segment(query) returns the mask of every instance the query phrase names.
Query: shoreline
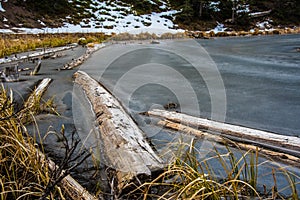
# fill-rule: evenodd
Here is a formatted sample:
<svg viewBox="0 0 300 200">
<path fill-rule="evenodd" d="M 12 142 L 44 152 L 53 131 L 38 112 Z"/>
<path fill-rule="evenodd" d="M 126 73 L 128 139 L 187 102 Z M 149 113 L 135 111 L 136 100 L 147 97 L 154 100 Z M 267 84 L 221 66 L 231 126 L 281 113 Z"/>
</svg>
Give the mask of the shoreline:
<svg viewBox="0 0 300 200">
<path fill-rule="evenodd" d="M 300 34 L 300 27 L 295 27 L 294 29 L 290 28 L 272 29 L 268 29 L 262 30 L 258 29 L 254 29 L 247 31 L 221 31 L 217 32 L 211 31 L 186 31 L 187 36 L 197 39 L 208 39 L 213 38 L 232 37 L 237 37 L 258 36 L 277 35 L 285 35 L 296 34 Z"/>
<path fill-rule="evenodd" d="M 62 73 L 60 72 L 64 73 L 67 73 L 69 76 L 73 71 L 72 72 L 73 68 L 71 68 L 69 72 L 65 71 L 54 72 L 57 73 Z M 46 115 L 41 116 L 39 117 L 44 117 L 44 119 L 39 118 L 41 119 L 40 120 L 45 122 L 47 121 L 46 119 Z M 64 94 L 65 97 L 60 99 L 62 99 L 62 100 L 67 98 L 71 98 L 68 96 L 68 97 Z M 66 126 L 66 130 L 69 131 L 71 130 Z M 85 181 L 87 180 L 82 179 L 81 181 Z M 67 112 L 68 110 L 69 109 L 64 110 Z M 51 142 L 57 141 L 53 139 L 53 141 Z M 52 92 L 56 89 L 54 89 L 52 88 L 53 91 Z M 60 127 L 57 127 L 57 130 L 59 130 L 58 128 Z M 76 70 L 78 69 L 74 69 L 74 71 Z M 58 83 L 55 85 L 59 85 Z M 49 97 L 49 93 L 48 91 L 48 95 Z M 57 119 L 58 120 L 59 120 L 58 116 Z M 67 114 L 65 113 L 64 113 L 65 115 Z M 51 62 L 53 61 L 48 61 Z M 136 43 L 135 45 L 137 45 Z M 52 117 L 54 117 L 53 115 Z M 68 125 L 67 123 L 66 125 Z M 45 126 L 44 128 L 46 128 Z M 48 139 L 50 139 L 49 137 Z M 79 174 L 78 176 L 80 176 Z M 78 178 L 77 176 L 76 178 Z M 87 184 L 89 184 L 88 182 Z"/>
</svg>

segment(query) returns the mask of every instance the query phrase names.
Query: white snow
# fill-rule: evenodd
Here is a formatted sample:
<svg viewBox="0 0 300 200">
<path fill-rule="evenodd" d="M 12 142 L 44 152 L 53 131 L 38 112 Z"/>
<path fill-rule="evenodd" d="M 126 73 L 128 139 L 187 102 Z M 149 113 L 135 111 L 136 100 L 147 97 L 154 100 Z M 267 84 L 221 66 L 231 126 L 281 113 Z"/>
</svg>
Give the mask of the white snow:
<svg viewBox="0 0 300 200">
<path fill-rule="evenodd" d="M 168 32 L 174 33 L 177 32 L 181 32 L 184 30 L 176 30 L 177 25 L 174 25 L 172 21 L 163 17 L 164 16 L 174 16 L 178 11 L 174 10 L 170 10 L 165 12 L 155 13 L 154 12 L 150 14 L 138 16 L 134 14 L 130 5 L 126 6 L 122 5 L 117 5 L 118 1 L 109 4 L 105 1 L 101 2 L 97 0 L 92 1 L 91 9 L 86 9 L 86 12 L 91 12 L 96 17 L 83 19 L 79 24 L 72 24 L 68 22 L 71 18 L 71 16 L 67 16 L 64 23 L 62 27 L 55 28 L 51 28 L 45 27 L 40 29 L 36 28 L 14 28 L 14 30 L 22 31 L 22 32 L 35 34 L 40 33 L 73 33 L 77 32 L 81 33 L 94 32 L 102 32 L 107 34 L 129 32 L 133 34 L 137 34 L 142 32 L 146 32 L 160 34 Z M 161 2 L 165 8 L 167 3 L 161 1 Z M 37 21 L 44 26 L 46 25 L 40 20 Z M 156 4 L 156 3 L 150 0 L 150 3 Z M 96 11 L 92 12 L 92 8 L 96 9 Z M 1 28 L 0 32 L 2 32 Z"/>
<path fill-rule="evenodd" d="M 221 32 L 225 32 L 226 28 L 224 25 L 225 24 L 219 23 L 217 21 L 217 26 L 213 29 L 206 32 L 207 33 L 214 32 L 215 34 Z"/>
<path fill-rule="evenodd" d="M 5 10 L 3 9 L 1 1 L 0 2 L 0 10 L 1 12 L 5 12 Z"/>
<path fill-rule="evenodd" d="M 250 11 L 250 5 L 248 4 L 238 4 L 236 12 L 239 13 L 249 13 Z"/>
<path fill-rule="evenodd" d="M 38 21 L 42 26 L 46 26 L 46 25 L 43 21 L 39 20 Z"/>
<path fill-rule="evenodd" d="M 271 23 L 273 21 L 271 20 L 265 20 L 267 21 L 258 22 L 256 23 L 256 27 L 262 30 L 263 30 L 266 29 L 264 30 L 271 29 L 273 27 Z"/>
<path fill-rule="evenodd" d="M 0 33 L 14 33 L 12 30 L 8 29 L 0 29 Z"/>
<path fill-rule="evenodd" d="M 215 11 L 216 12 L 217 12 L 221 11 L 219 7 L 218 7 L 220 3 L 220 1 L 215 1 L 217 2 L 213 1 L 209 3 L 209 7 Z"/>
</svg>

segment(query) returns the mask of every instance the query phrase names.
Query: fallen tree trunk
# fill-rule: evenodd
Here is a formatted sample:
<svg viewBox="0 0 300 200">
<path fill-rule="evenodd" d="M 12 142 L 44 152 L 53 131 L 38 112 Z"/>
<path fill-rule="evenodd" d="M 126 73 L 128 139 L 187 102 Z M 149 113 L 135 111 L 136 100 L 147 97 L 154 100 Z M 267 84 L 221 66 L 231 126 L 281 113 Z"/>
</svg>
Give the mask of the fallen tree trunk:
<svg viewBox="0 0 300 200">
<path fill-rule="evenodd" d="M 84 72 L 80 71 L 74 73 L 75 81 L 83 90 L 92 106 L 96 119 L 97 124 L 95 125 L 98 127 L 101 140 L 101 152 L 106 165 L 116 170 L 117 174 L 118 188 L 120 191 L 126 183 L 130 183 L 135 176 L 144 174 L 145 175 L 151 175 L 151 172 L 162 169 L 162 161 L 156 154 L 145 139 L 144 134 L 138 127 L 131 117 L 125 111 L 117 99 L 115 98 L 101 85 Z"/>
<path fill-rule="evenodd" d="M 295 156 L 284 153 L 273 151 L 248 144 L 244 144 L 236 141 L 235 142 L 217 135 L 215 135 L 195 129 L 179 123 L 173 122 L 166 120 L 160 120 L 157 124 L 160 126 L 177 131 L 178 131 L 191 135 L 193 135 L 199 138 L 203 139 L 207 139 L 207 140 L 236 147 L 243 150 L 255 152 L 257 151 L 262 155 L 266 157 L 270 158 L 275 161 L 278 161 L 289 164 L 296 167 L 300 167 L 300 158 L 299 158 Z"/>
<path fill-rule="evenodd" d="M 145 113 L 148 115 L 163 118 L 174 122 L 181 123 L 188 126 L 194 127 L 198 129 L 211 130 L 209 131 L 217 132 L 221 134 L 221 136 L 228 136 L 238 138 L 240 141 L 247 140 L 256 145 L 262 146 L 262 147 L 275 149 L 279 151 L 293 155 L 298 156 L 300 155 L 300 138 L 291 136 L 286 136 L 249 128 L 234 125 L 223 123 L 201 118 L 196 117 L 176 112 L 165 111 L 165 110 L 154 109 Z"/>
</svg>

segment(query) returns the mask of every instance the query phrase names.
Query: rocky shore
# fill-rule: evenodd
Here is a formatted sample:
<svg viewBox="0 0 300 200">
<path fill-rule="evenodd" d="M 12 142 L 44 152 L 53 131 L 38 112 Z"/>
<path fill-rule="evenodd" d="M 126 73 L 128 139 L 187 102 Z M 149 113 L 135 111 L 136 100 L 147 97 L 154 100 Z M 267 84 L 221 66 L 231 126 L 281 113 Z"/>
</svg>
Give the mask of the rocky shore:
<svg viewBox="0 0 300 200">
<path fill-rule="evenodd" d="M 247 31 L 222 31 L 218 32 L 212 31 L 186 31 L 187 36 L 198 39 L 207 39 L 215 37 L 230 37 L 245 36 L 249 36 L 268 35 L 275 35 L 294 34 L 300 34 L 300 27 L 296 27 L 292 28 L 284 28 L 266 29 L 262 30 L 257 28 Z"/>
</svg>

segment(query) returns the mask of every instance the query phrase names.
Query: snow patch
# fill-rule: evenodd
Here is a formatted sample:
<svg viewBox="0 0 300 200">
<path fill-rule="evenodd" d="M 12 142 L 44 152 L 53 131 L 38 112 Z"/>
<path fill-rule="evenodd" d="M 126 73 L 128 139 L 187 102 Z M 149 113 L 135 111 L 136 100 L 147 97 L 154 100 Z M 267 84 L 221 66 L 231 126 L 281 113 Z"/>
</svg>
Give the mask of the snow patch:
<svg viewBox="0 0 300 200">
<path fill-rule="evenodd" d="M 256 27 L 262 30 L 266 29 L 270 29 L 274 26 L 270 23 L 272 23 L 272 20 L 265 20 L 267 21 L 258 22 L 256 23 Z"/>
<path fill-rule="evenodd" d="M 14 33 L 12 30 L 8 29 L 0 29 L 0 33 Z"/>
<path fill-rule="evenodd" d="M 46 26 L 46 25 L 43 21 L 39 20 L 38 21 L 42 26 Z"/>
<path fill-rule="evenodd" d="M 217 26 L 213 29 L 206 32 L 207 33 L 214 32 L 215 34 L 221 32 L 225 32 L 227 28 L 223 25 L 225 24 L 219 23 L 217 21 Z"/>
<path fill-rule="evenodd" d="M 3 9 L 1 1 L 0 2 L 0 10 L 1 12 L 5 12 L 5 9 Z"/>
</svg>

